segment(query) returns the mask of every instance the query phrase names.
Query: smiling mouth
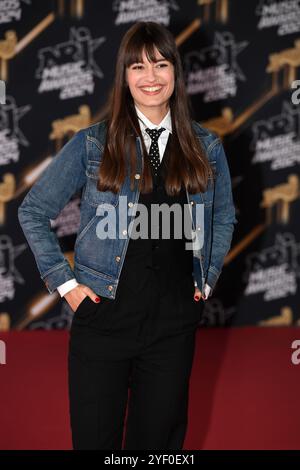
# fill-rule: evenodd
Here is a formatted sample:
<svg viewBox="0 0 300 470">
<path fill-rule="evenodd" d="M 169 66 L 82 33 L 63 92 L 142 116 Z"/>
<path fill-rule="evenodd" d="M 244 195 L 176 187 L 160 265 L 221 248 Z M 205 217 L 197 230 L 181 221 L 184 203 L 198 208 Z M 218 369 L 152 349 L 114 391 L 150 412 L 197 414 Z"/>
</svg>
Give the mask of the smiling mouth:
<svg viewBox="0 0 300 470">
<path fill-rule="evenodd" d="M 153 86 L 149 87 L 142 87 L 140 88 L 144 93 L 149 94 L 154 94 L 159 93 L 162 89 L 164 87 L 160 86 Z"/>
</svg>

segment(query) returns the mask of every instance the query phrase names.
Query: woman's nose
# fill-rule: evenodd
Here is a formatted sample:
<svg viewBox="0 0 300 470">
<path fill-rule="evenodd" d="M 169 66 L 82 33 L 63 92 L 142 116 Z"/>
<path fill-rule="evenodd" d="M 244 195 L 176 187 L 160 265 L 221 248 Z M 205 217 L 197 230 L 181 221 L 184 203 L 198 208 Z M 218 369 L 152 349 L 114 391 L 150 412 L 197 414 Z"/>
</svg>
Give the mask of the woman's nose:
<svg viewBox="0 0 300 470">
<path fill-rule="evenodd" d="M 156 79 L 156 71 L 153 69 L 151 68 L 146 71 L 147 80 L 148 79 L 150 81 L 155 81 Z"/>
</svg>

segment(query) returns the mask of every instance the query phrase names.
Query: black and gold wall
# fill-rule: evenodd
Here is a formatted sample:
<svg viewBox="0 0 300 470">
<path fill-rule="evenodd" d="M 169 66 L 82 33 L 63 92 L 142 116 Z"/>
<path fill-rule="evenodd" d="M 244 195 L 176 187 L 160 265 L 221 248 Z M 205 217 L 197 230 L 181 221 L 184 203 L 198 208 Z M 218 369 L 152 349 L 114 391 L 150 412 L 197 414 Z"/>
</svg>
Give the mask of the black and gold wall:
<svg viewBox="0 0 300 470">
<path fill-rule="evenodd" d="M 195 119 L 220 135 L 224 144 L 230 169 L 238 221 L 231 249 L 226 258 L 224 268 L 213 296 L 205 305 L 202 326 L 300 325 L 299 279 L 300 273 L 300 186 L 299 182 L 300 138 L 300 105 L 295 97 L 297 82 L 300 78 L 300 2 L 296 0 L 100 0 L 65 0 L 49 1 L 27 0 L 7 0 L 0 3 L 0 78 L 6 83 L 6 101 L 0 108 L 0 330 L 47 329 L 69 329 L 73 314 L 66 301 L 61 299 L 58 293 L 49 294 L 38 272 L 35 261 L 18 223 L 17 210 L 24 196 L 58 151 L 77 130 L 101 120 L 106 99 L 113 79 L 116 54 L 123 34 L 135 21 L 148 20 L 160 22 L 169 28 L 176 39 L 184 67 L 186 86 L 191 99 Z M 75 194 L 57 219 L 50 222 L 65 256 L 73 264 L 74 243 L 79 222 L 80 196 Z"/>
</svg>

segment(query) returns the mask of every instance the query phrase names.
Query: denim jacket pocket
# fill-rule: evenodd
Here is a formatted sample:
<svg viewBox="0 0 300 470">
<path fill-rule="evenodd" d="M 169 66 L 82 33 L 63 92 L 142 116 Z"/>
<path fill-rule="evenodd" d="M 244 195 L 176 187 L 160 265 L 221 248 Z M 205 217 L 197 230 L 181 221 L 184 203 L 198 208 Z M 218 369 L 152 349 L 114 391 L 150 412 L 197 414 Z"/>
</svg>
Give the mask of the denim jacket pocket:
<svg viewBox="0 0 300 470">
<path fill-rule="evenodd" d="M 89 163 L 87 167 L 86 172 L 87 180 L 85 190 L 82 197 L 91 205 L 95 207 L 101 204 L 106 203 L 116 206 L 118 203 L 119 194 L 111 191 L 100 191 L 97 189 L 97 185 L 99 168 L 99 164 L 93 164 Z"/>
<path fill-rule="evenodd" d="M 99 191 L 97 188 L 98 176 L 103 156 L 103 145 L 95 138 L 91 136 L 87 136 L 87 165 L 85 173 L 86 173 L 86 184 L 85 189 L 81 197 L 86 201 L 92 206 L 96 207 L 100 204 L 104 203 L 108 203 L 114 206 L 116 206 L 118 202 L 118 194 L 110 191 Z"/>
</svg>

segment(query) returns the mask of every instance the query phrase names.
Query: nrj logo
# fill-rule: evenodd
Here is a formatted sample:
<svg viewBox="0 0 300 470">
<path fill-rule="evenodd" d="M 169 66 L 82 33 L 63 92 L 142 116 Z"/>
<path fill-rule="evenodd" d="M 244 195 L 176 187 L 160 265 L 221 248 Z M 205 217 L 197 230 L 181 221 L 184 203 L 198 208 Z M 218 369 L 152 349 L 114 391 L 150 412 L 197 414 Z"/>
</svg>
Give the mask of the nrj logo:
<svg viewBox="0 0 300 470">
<path fill-rule="evenodd" d="M 0 340 L 0 365 L 5 365 L 6 363 L 6 343 L 2 340 Z"/>
<path fill-rule="evenodd" d="M 204 93 L 204 102 L 211 102 L 227 98 L 230 96 L 235 96 L 237 92 L 237 81 L 245 81 L 246 78 L 238 63 L 237 57 L 245 48 L 248 44 L 248 41 L 237 42 L 230 31 L 215 33 L 214 40 L 212 44 L 197 51 L 192 51 L 186 54 L 184 58 L 184 67 L 187 77 L 187 90 L 190 95 Z"/>
<path fill-rule="evenodd" d="M 8 23 L 12 21 L 19 21 L 21 18 L 22 12 L 21 1 L 26 4 L 29 5 L 31 4 L 31 0 L 6 0 L 0 2 L 0 23 Z"/>
<path fill-rule="evenodd" d="M 160 23 L 168 26 L 170 22 L 171 10 L 178 11 L 179 7 L 175 0 L 114 0 L 112 4 L 112 10 L 116 12 L 115 25 L 125 24 L 141 20 L 146 21 L 157 21 L 158 17 Z"/>
<path fill-rule="evenodd" d="M 105 41 L 105 37 L 101 37 L 93 39 L 88 28 L 83 27 L 75 28 L 70 28 L 70 35 L 68 41 L 40 49 L 38 53 L 39 65 L 36 74 L 36 78 L 42 79 L 38 89 L 39 93 L 55 90 L 60 90 L 60 98 L 65 99 L 75 97 L 83 96 L 87 93 L 91 94 L 94 90 L 94 81 L 93 77 L 103 78 L 103 73 L 94 60 L 94 51 Z"/>
<path fill-rule="evenodd" d="M 300 10 L 299 0 L 260 0 L 260 3 L 256 6 L 255 12 L 260 18 L 258 25 L 259 30 L 277 26 L 278 27 L 277 34 L 280 36 L 288 34 L 294 34 L 300 31 L 300 24 L 299 20 Z"/>
<path fill-rule="evenodd" d="M 299 125 L 300 113 L 300 108 L 286 101 L 282 102 L 282 111 L 278 114 L 270 117 L 266 120 L 259 120 L 252 125 L 253 138 L 250 144 L 250 149 L 254 151 L 252 162 L 253 164 L 260 163 L 271 162 L 271 169 L 276 170 L 294 166 L 298 164 L 300 160 L 300 129 Z M 300 90 L 297 90 L 292 97 L 292 102 L 296 105 L 297 94 Z"/>
<path fill-rule="evenodd" d="M 7 95 L 4 104 L 0 106 L 0 166 L 5 164 L 16 163 L 19 161 L 20 152 L 19 147 L 20 145 L 29 146 L 29 143 L 21 130 L 19 120 L 31 109 L 30 105 L 18 107 L 14 97 Z"/>
</svg>

